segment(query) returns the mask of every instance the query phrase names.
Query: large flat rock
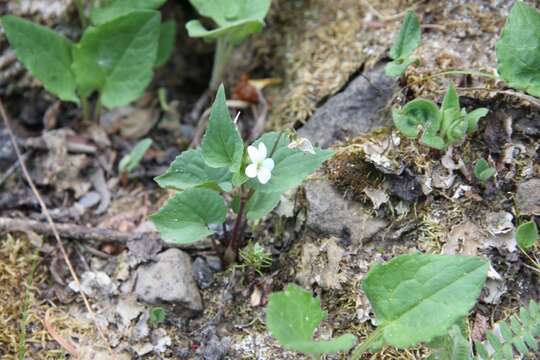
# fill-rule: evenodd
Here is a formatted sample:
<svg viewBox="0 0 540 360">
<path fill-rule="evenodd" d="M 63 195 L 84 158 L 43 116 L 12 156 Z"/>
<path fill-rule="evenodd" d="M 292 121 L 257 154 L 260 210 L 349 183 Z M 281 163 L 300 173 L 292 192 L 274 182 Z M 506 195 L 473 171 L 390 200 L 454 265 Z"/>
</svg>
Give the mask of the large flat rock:
<svg viewBox="0 0 540 360">
<path fill-rule="evenodd" d="M 372 216 L 369 210 L 361 203 L 345 199 L 326 179 L 307 180 L 304 186 L 308 204 L 307 227 L 311 230 L 321 235 L 335 235 L 340 236 L 344 234 L 350 235 L 352 242 L 356 244 L 361 244 L 380 231 L 388 225 L 387 221 Z"/>
<path fill-rule="evenodd" d="M 397 88 L 396 81 L 384 75 L 384 63 L 356 77 L 339 93 L 332 97 L 318 109 L 305 125 L 298 132 L 300 136 L 308 138 L 313 143 L 325 148 L 347 138 L 352 138 L 388 124 L 391 118 L 383 111 L 391 99 Z"/>
</svg>

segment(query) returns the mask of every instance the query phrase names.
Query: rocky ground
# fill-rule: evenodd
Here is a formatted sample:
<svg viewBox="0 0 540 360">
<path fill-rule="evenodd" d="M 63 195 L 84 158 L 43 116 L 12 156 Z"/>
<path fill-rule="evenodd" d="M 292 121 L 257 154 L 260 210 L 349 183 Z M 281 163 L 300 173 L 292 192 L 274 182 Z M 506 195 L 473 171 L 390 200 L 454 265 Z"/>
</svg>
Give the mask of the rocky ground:
<svg viewBox="0 0 540 360">
<path fill-rule="evenodd" d="M 23 70 L 0 33 L 0 95 L 13 119 L 14 129 L 28 167 L 60 231 L 71 260 L 81 278 L 81 288 L 73 282 L 33 194 L 25 182 L 5 129 L 0 128 L 0 179 L 0 356 L 15 360 L 20 339 L 19 319 L 26 313 L 27 359 L 54 359 L 79 356 L 84 359 L 108 359 L 107 343 L 123 359 L 304 359 L 300 355 L 284 351 L 268 333 L 264 324 L 264 308 L 269 294 L 294 281 L 318 295 L 329 314 L 317 336 L 324 339 L 350 331 L 361 338 L 373 330 L 371 308 L 359 285 L 372 264 L 410 251 L 488 256 L 492 265 L 486 287 L 468 322 L 474 339 L 483 340 L 486 329 L 532 299 L 540 300 L 538 273 L 515 243 L 516 216 L 540 216 L 540 115 L 538 104 L 504 91 L 502 84 L 466 75 L 438 76 L 444 69 L 464 69 L 494 73 L 496 66 L 494 44 L 512 1 L 308 1 L 275 0 L 264 31 L 238 48 L 225 80 L 230 90 L 242 99 L 243 73 L 254 79 L 272 79 L 263 96 L 243 106 L 240 127 L 248 138 L 257 124 L 270 129 L 292 127 L 318 145 L 335 149 L 337 155 L 299 189 L 285 195 L 277 209 L 265 219 L 249 227 L 248 240 L 261 245 L 272 258 L 272 264 L 258 272 L 244 258 L 238 265 L 224 268 L 207 240 L 192 246 L 173 247 L 162 242 L 148 218 L 170 196 L 153 182 L 175 156 L 192 142 L 198 125 L 189 116 L 194 103 L 205 90 L 211 68 L 212 46 L 187 38 L 182 25 L 195 15 L 186 3 L 167 4 L 163 16 L 177 20 L 179 32 L 172 62 L 158 72 L 146 95 L 134 105 L 105 113 L 100 124 L 81 124 L 78 108 L 56 102 Z M 469 109 L 482 106 L 491 110 L 474 136 L 445 154 L 432 151 L 400 136 L 391 125 L 390 109 L 419 95 L 440 102 L 450 80 L 455 82 L 463 105 Z M 387 52 L 406 9 L 414 9 L 423 23 L 423 43 L 416 53 L 421 60 L 398 81 L 384 75 Z M 77 31 L 70 0 L 0 3 L 0 12 L 21 14 L 75 36 Z M 153 137 L 155 144 L 140 166 L 124 183 L 117 174 L 117 161 L 142 137 Z M 497 177 L 482 185 L 472 177 L 472 162 L 480 157 L 492 159 L 498 170 Z M 374 356 L 379 359 L 422 359 L 427 350 L 421 347 L 405 350 L 386 348 Z M 79 292 L 87 294 L 108 342 L 101 339 L 82 302 Z M 165 320 L 159 324 L 150 320 L 157 306 L 165 310 Z M 159 107 L 158 88 L 166 89 L 169 108 Z M 529 256 L 539 259 L 538 247 Z"/>
</svg>

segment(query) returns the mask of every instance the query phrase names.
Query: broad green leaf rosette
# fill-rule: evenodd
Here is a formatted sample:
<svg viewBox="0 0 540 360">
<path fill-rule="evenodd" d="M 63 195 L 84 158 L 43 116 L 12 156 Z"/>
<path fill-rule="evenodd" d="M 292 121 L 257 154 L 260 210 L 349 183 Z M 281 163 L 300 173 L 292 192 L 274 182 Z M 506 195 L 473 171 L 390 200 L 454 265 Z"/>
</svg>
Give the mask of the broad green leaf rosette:
<svg viewBox="0 0 540 360">
<path fill-rule="evenodd" d="M 199 149 L 184 151 L 174 161 L 166 172 L 155 179 L 161 187 L 177 191 L 176 195 L 157 213 L 151 217 L 166 241 L 176 243 L 190 243 L 198 241 L 213 233 L 208 226 L 224 223 L 228 208 L 215 205 L 220 198 L 220 203 L 224 203 L 222 195 L 240 187 L 244 188 L 249 194 L 244 210 L 248 220 L 258 220 L 273 210 L 278 204 L 283 192 L 299 186 L 305 178 L 315 171 L 321 164 L 333 155 L 333 151 L 316 149 L 311 153 L 289 148 L 290 141 L 284 133 L 267 133 L 253 143 L 254 148 L 263 144 L 266 148 L 264 158 L 271 159 L 272 165 L 271 173 L 263 184 L 258 178 L 251 179 L 246 175 L 251 159 L 227 108 L 224 87 L 220 86 L 212 108 L 208 128 Z M 191 214 L 201 207 L 213 212 L 205 217 L 190 218 Z M 184 222 L 183 218 L 189 218 L 189 222 Z"/>
</svg>

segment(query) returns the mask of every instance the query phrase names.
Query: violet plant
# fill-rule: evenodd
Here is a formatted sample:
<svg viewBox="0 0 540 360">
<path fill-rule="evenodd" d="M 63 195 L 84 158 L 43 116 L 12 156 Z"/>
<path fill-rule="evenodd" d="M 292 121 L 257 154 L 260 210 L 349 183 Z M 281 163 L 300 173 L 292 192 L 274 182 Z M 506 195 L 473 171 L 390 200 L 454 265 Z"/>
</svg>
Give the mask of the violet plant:
<svg viewBox="0 0 540 360">
<path fill-rule="evenodd" d="M 183 152 L 175 159 L 166 172 L 155 179 L 161 187 L 175 190 L 176 194 L 156 213 L 150 216 L 165 241 L 172 243 L 192 243 L 214 234 L 217 226 L 221 225 L 224 234 L 217 242 L 214 236 L 214 249 L 221 255 L 227 254 L 228 263 L 235 260 L 247 221 L 256 221 L 271 212 L 278 204 L 283 193 L 298 186 L 324 162 L 333 155 L 333 151 L 310 147 L 299 147 L 291 141 L 291 135 L 286 131 L 266 133 L 252 144 L 246 147 L 227 107 L 224 88 L 221 84 L 211 111 L 209 124 L 200 148 Z M 219 242 L 225 247 L 226 251 L 220 251 Z M 295 139 L 297 143 L 308 141 Z M 228 218 L 233 219 L 230 227 Z"/>
</svg>

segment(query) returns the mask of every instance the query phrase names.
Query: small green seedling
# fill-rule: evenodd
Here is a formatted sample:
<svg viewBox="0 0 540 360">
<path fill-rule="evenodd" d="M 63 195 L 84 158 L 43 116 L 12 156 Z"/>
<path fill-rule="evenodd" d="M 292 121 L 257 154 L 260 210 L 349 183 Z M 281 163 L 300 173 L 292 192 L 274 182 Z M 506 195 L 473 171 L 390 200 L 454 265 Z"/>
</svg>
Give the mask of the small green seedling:
<svg viewBox="0 0 540 360">
<path fill-rule="evenodd" d="M 232 54 L 234 47 L 243 41 L 250 35 L 261 31 L 264 26 L 264 19 L 268 12 L 272 0 L 190 0 L 191 4 L 196 8 L 200 15 L 210 18 L 214 21 L 216 28 L 211 30 L 206 29 L 199 20 L 194 20 L 190 21 L 186 24 L 186 28 L 190 37 L 201 38 L 210 42 L 216 42 L 216 49 L 211 80 L 209 85 L 210 91 L 215 91 L 222 81 L 223 73 Z"/>
<path fill-rule="evenodd" d="M 128 174 L 134 170 L 140 163 L 143 157 L 147 150 L 151 147 L 152 143 L 152 139 L 146 138 L 137 143 L 135 147 L 128 154 L 123 157 L 119 163 L 118 169 L 120 174 Z"/>
<path fill-rule="evenodd" d="M 282 193 L 298 186 L 324 162 L 333 155 L 332 151 L 315 148 L 310 152 L 295 148 L 289 148 L 290 140 L 285 131 L 266 133 L 252 144 L 246 147 L 227 108 L 224 88 L 221 86 L 212 107 L 208 127 L 200 148 L 183 152 L 174 161 L 166 172 L 155 179 L 161 187 L 176 190 L 177 194 L 166 203 L 159 211 L 151 217 L 165 241 L 173 243 L 193 243 L 213 234 L 215 227 L 209 228 L 210 224 L 223 225 L 231 208 L 236 217 L 230 233 L 224 225 L 223 242 L 227 250 L 222 254 L 232 254 L 236 258 L 239 240 L 242 236 L 247 220 L 256 221 L 271 212 L 279 203 Z M 224 198 L 231 199 L 229 204 L 225 204 Z M 235 260 L 228 259 L 229 263 Z"/>
<path fill-rule="evenodd" d="M 266 309 L 266 324 L 270 332 L 279 342 L 284 348 L 303 353 L 309 354 L 315 359 L 325 354 L 349 351 L 354 345 L 356 341 L 355 337 L 351 334 L 345 334 L 330 340 L 313 340 L 314 332 L 319 325 L 327 316 L 327 312 L 322 310 L 320 304 L 320 299 L 312 296 L 311 292 L 302 289 L 294 284 L 289 284 L 285 291 L 274 293 L 269 296 L 269 300 Z"/>
<path fill-rule="evenodd" d="M 411 55 L 420 44 L 421 38 L 420 22 L 416 14 L 412 11 L 407 11 L 403 22 L 392 47 L 389 53 L 390 57 L 393 61 L 387 64 L 385 68 L 385 72 L 387 76 L 394 77 L 402 75 L 409 65 L 418 62 L 418 60 L 410 58 Z"/>
<path fill-rule="evenodd" d="M 473 172 L 476 178 L 481 182 L 485 182 L 496 174 L 496 170 L 493 166 L 492 168 L 487 161 L 483 159 L 480 159 L 475 163 Z"/>
<path fill-rule="evenodd" d="M 539 239 L 539 234 L 537 226 L 535 220 L 530 221 L 526 222 L 519 225 L 516 231 L 516 241 L 520 248 L 524 250 L 530 249 Z"/>
<path fill-rule="evenodd" d="M 500 38 L 496 44 L 496 53 L 498 66 L 497 70 L 503 80 L 511 87 L 525 91 L 533 96 L 540 97 L 540 49 L 538 45 L 540 42 L 540 34 L 537 30 L 540 26 L 540 13 L 536 8 L 521 1 L 516 1 L 511 10 L 505 25 L 502 30 Z"/>
<path fill-rule="evenodd" d="M 247 246 L 239 251 L 239 255 L 241 260 L 241 264 L 240 267 L 245 267 L 253 269 L 258 274 L 262 276 L 262 271 L 272 266 L 272 258 L 270 254 L 258 243 L 254 243 L 250 241 Z"/>
<path fill-rule="evenodd" d="M 427 146 L 440 150 L 444 150 L 449 146 L 460 142 L 477 130 L 478 121 L 488 113 L 488 110 L 484 108 L 478 108 L 468 114 L 465 109 L 460 109 L 459 100 L 455 88 L 451 83 L 444 98 L 440 109 L 430 100 L 418 98 L 413 100 L 408 103 L 400 110 L 394 109 L 392 113 L 393 119 L 395 125 L 401 133 L 410 138 L 417 138 L 422 129 L 421 142 Z"/>
<path fill-rule="evenodd" d="M 157 326 L 165 321 L 166 317 L 166 312 L 164 308 L 160 307 L 152 307 L 149 313 L 149 321 L 152 326 Z"/>
<path fill-rule="evenodd" d="M 160 24 L 161 14 L 152 7 L 142 7 L 138 10 L 126 11 L 128 1 L 117 0 L 105 9 L 94 10 L 93 25 L 86 28 L 79 43 L 75 44 L 63 36 L 47 28 L 15 16 L 2 16 L 0 22 L 17 57 L 37 79 L 41 81 L 47 90 L 61 99 L 82 105 L 84 120 L 89 120 L 91 116 L 88 99 L 96 92 L 100 95 L 96 105 L 95 114 L 98 118 L 101 104 L 110 109 L 128 104 L 141 96 L 152 78 L 154 66 L 165 63 L 174 44 L 174 24 L 168 23 Z M 124 11 L 119 11 L 115 6 L 120 3 L 124 4 Z M 106 11 L 110 6 L 114 11 Z"/>
</svg>

